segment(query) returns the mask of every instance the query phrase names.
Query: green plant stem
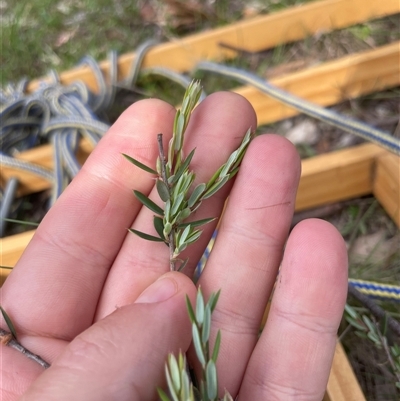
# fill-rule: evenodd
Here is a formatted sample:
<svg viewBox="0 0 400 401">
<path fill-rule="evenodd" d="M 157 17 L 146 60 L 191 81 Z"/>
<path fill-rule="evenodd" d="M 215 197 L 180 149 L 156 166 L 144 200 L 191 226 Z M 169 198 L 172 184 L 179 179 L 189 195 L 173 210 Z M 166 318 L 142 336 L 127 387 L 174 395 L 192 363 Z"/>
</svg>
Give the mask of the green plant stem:
<svg viewBox="0 0 400 401">
<path fill-rule="evenodd" d="M 391 352 L 389 348 L 388 343 L 386 337 L 383 336 L 379 328 L 377 323 L 375 323 L 375 324 L 377 328 L 377 333 L 378 335 L 383 348 L 386 354 L 388 361 L 395 376 L 397 381 L 400 382 L 400 373 L 396 367 L 396 366 L 393 360 Z"/>
<path fill-rule="evenodd" d="M 166 171 L 166 160 L 165 155 L 162 138 L 163 138 L 163 134 L 161 132 L 157 137 L 161 166 L 162 178 L 168 189 L 170 195 L 171 197 L 170 187 L 168 183 L 168 179 Z M 170 233 L 168 237 L 169 241 L 170 263 L 170 270 L 175 272 L 175 260 L 173 256 L 175 248 L 175 229 L 173 228 Z"/>
<path fill-rule="evenodd" d="M 28 358 L 34 361 L 44 368 L 45 369 L 49 368 L 50 366 L 51 365 L 38 355 L 33 353 L 29 350 L 23 346 L 14 338 L 10 332 L 6 331 L 7 330 L 0 329 L 0 337 L 1 343 L 5 344 L 5 345 L 18 351 L 25 355 Z"/>
</svg>

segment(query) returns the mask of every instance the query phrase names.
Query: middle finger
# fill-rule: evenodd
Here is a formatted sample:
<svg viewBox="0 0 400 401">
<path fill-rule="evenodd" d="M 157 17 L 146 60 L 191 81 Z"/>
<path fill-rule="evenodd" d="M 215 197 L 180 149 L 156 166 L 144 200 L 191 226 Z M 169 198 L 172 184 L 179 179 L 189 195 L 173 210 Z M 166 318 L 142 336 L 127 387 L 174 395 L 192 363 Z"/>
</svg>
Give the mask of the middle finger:
<svg viewBox="0 0 400 401">
<path fill-rule="evenodd" d="M 297 152 L 291 143 L 282 137 L 271 135 L 263 135 L 252 142 L 246 154 L 240 171 L 234 185 L 213 250 L 199 282 L 207 299 L 210 293 L 221 289 L 221 295 L 212 317 L 212 337 L 220 329 L 222 338 L 218 361 L 219 385 L 221 393 L 227 388 L 232 395 L 237 394 L 249 358 L 257 340 L 262 316 L 274 283 L 293 214 L 296 192 L 300 176 L 300 162 Z"/>
</svg>

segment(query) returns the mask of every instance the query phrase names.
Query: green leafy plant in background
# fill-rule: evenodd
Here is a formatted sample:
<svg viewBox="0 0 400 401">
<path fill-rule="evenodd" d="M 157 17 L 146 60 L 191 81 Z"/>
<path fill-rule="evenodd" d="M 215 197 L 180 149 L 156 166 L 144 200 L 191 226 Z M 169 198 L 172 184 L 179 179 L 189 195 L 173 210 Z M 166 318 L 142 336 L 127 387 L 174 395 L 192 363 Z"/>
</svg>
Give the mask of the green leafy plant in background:
<svg viewBox="0 0 400 401">
<path fill-rule="evenodd" d="M 154 213 L 153 222 L 157 236 L 132 229 L 128 230 L 144 239 L 164 243 L 169 247 L 170 269 L 181 271 L 186 266 L 188 259 L 182 260 L 179 256 L 188 246 L 199 239 L 202 232 L 199 227 L 213 221 L 213 217 L 200 220 L 187 222 L 188 218 L 199 208 L 204 200 L 209 198 L 224 186 L 238 171 L 242 160 L 251 140 L 251 130 L 247 131 L 238 149 L 233 152 L 228 159 L 213 175 L 207 182 L 199 183 L 193 188 L 196 173 L 190 169 L 190 163 L 195 153 L 195 148 L 186 156 L 183 151 L 184 135 L 192 112 L 198 102 L 201 92 L 200 82 L 194 80 L 185 92 L 181 108 L 176 114 L 173 129 L 173 134 L 166 153 L 164 152 L 162 134 L 157 135 L 159 154 L 155 169 L 147 166 L 130 156 L 124 154 L 126 159 L 146 172 L 157 175 L 156 184 L 157 191 L 164 204 L 164 209 L 141 192 L 134 190 L 134 194 L 139 201 Z M 218 382 L 216 364 L 221 338 L 220 331 L 217 335 L 213 349 L 211 351 L 209 340 L 211 329 L 211 316 L 217 304 L 220 292 L 212 294 L 206 304 L 201 289 L 198 289 L 195 309 L 187 297 L 187 309 L 192 326 L 193 344 L 201 370 L 202 377 L 199 381 L 188 373 L 186 358 L 181 352 L 177 358 L 172 354 L 168 356 L 165 370 L 170 397 L 161 389 L 157 390 L 162 401 L 218 401 Z M 222 401 L 233 401 L 232 397 L 227 392 Z"/>
<path fill-rule="evenodd" d="M 361 338 L 368 339 L 379 349 L 383 349 L 387 358 L 387 364 L 396 382 L 396 387 L 400 389 L 400 345 L 395 343 L 393 345 L 389 345 L 387 337 L 387 323 L 385 319 L 381 325 L 380 325 L 373 316 L 369 316 L 365 314 L 361 314 L 353 307 L 346 303 L 345 308 L 345 319 L 356 330 L 355 334 Z"/>
</svg>

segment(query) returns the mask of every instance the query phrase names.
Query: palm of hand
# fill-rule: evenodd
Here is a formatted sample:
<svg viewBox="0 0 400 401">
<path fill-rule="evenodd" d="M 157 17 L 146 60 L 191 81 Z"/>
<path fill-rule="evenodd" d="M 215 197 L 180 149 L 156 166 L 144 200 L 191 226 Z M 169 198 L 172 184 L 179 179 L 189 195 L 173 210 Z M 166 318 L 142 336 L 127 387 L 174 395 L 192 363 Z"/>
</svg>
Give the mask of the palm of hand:
<svg viewBox="0 0 400 401">
<path fill-rule="evenodd" d="M 189 350 L 191 332 L 184 301 L 186 293 L 194 303 L 196 288 L 189 278 L 179 273 L 169 273 L 168 249 L 164 244 L 148 242 L 127 233 L 126 228 L 131 227 L 149 233 L 152 229 L 152 213 L 133 198 L 131 189 L 135 188 L 156 199 L 154 184 L 147 174 L 129 165 L 119 154 L 127 153 L 152 166 L 158 154 L 156 134 L 161 131 L 167 141 L 170 136 L 175 109 L 161 101 L 148 100 L 137 103 L 124 113 L 93 152 L 80 173 L 49 212 L 21 259 L 1 290 L 2 304 L 12 318 L 18 332 L 20 342 L 53 365 L 46 372 L 14 350 L 2 346 L 2 393 L 5 401 L 14 400 L 23 394 L 23 399 L 126 400 L 155 400 L 156 386 L 164 383 L 164 364 L 167 353 Z M 205 297 L 221 288 L 221 296 L 213 316 L 213 337 L 219 328 L 223 335 L 218 365 L 220 393 L 225 388 L 242 400 L 285 399 L 321 400 L 325 388 L 336 339 L 335 335 L 344 305 L 347 285 L 346 252 L 341 238 L 329 224 L 316 220 L 305 221 L 294 229 L 287 240 L 294 204 L 300 169 L 298 157 L 291 145 L 280 137 L 269 135 L 256 138 L 250 146 L 237 179 L 208 201 L 196 213 L 195 220 L 219 215 L 229 191 L 230 199 L 220 226 L 218 239 L 200 281 Z M 256 125 L 254 112 L 245 99 L 233 94 L 219 93 L 208 97 L 195 111 L 187 132 L 187 149 L 197 148 L 192 164 L 198 182 L 206 180 L 237 146 L 247 128 Z M 191 260 L 185 273 L 190 276 L 215 227 L 211 224 L 204 227 L 202 239 L 186 251 Z M 285 243 L 286 247 L 266 328 L 258 340 L 259 326 L 274 283 Z"/>
</svg>

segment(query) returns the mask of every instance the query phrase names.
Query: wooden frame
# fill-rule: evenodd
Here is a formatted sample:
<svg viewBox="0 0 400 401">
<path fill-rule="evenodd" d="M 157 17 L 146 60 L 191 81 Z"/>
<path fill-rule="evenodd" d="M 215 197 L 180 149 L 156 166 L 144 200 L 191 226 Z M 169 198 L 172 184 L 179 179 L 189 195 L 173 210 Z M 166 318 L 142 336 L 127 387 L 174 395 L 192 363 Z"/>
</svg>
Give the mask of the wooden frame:
<svg viewBox="0 0 400 401">
<path fill-rule="evenodd" d="M 197 62 L 204 59 L 221 60 L 234 57 L 237 52 L 220 47 L 221 43 L 251 52 L 257 52 L 286 42 L 303 39 L 308 35 L 346 27 L 354 24 L 400 12 L 398 0 L 387 0 L 379 2 L 372 0 L 324 0 L 310 3 L 266 16 L 262 16 L 172 42 L 159 45 L 150 50 L 144 61 L 144 66 L 163 66 L 179 71 L 191 70 Z M 400 227 L 400 199 L 399 158 L 372 144 L 365 144 L 356 147 L 319 156 L 303 161 L 301 181 L 296 202 L 296 210 L 301 210 L 327 203 L 373 193 Z M 400 81 L 398 72 L 399 46 L 399 42 L 381 48 L 346 57 L 292 74 L 271 80 L 274 84 L 315 103 L 325 106 L 347 99 L 398 85 Z M 365 400 L 342 347 L 338 343 L 324 401 Z M 288 108 L 249 87 L 243 87 L 235 90 L 250 100 L 257 113 L 260 125 L 294 115 L 296 111 Z M 13 266 L 33 236 L 34 230 L 0 240 L 2 266 Z M 36 177 L 3 167 L 0 173 L 1 184 L 14 174 L 20 181 L 19 195 L 38 191 L 48 188 L 49 183 Z M 85 82 L 91 90 L 98 90 L 91 70 L 85 66 L 61 73 L 61 83 L 68 84 L 78 79 Z M 47 167 L 52 167 L 51 146 L 44 146 L 22 153 L 19 157 Z M 131 53 L 120 57 L 118 63 L 120 78 L 127 75 L 131 63 L 135 56 Z M 85 160 L 91 150 L 87 142 L 81 141 L 81 159 Z M 35 90 L 40 82 L 46 79 L 31 81 L 28 87 L 29 92 Z M 1 284 L 11 270 L 1 268 Z M 108 62 L 102 62 L 101 67 L 106 76 L 109 68 Z"/>
</svg>

